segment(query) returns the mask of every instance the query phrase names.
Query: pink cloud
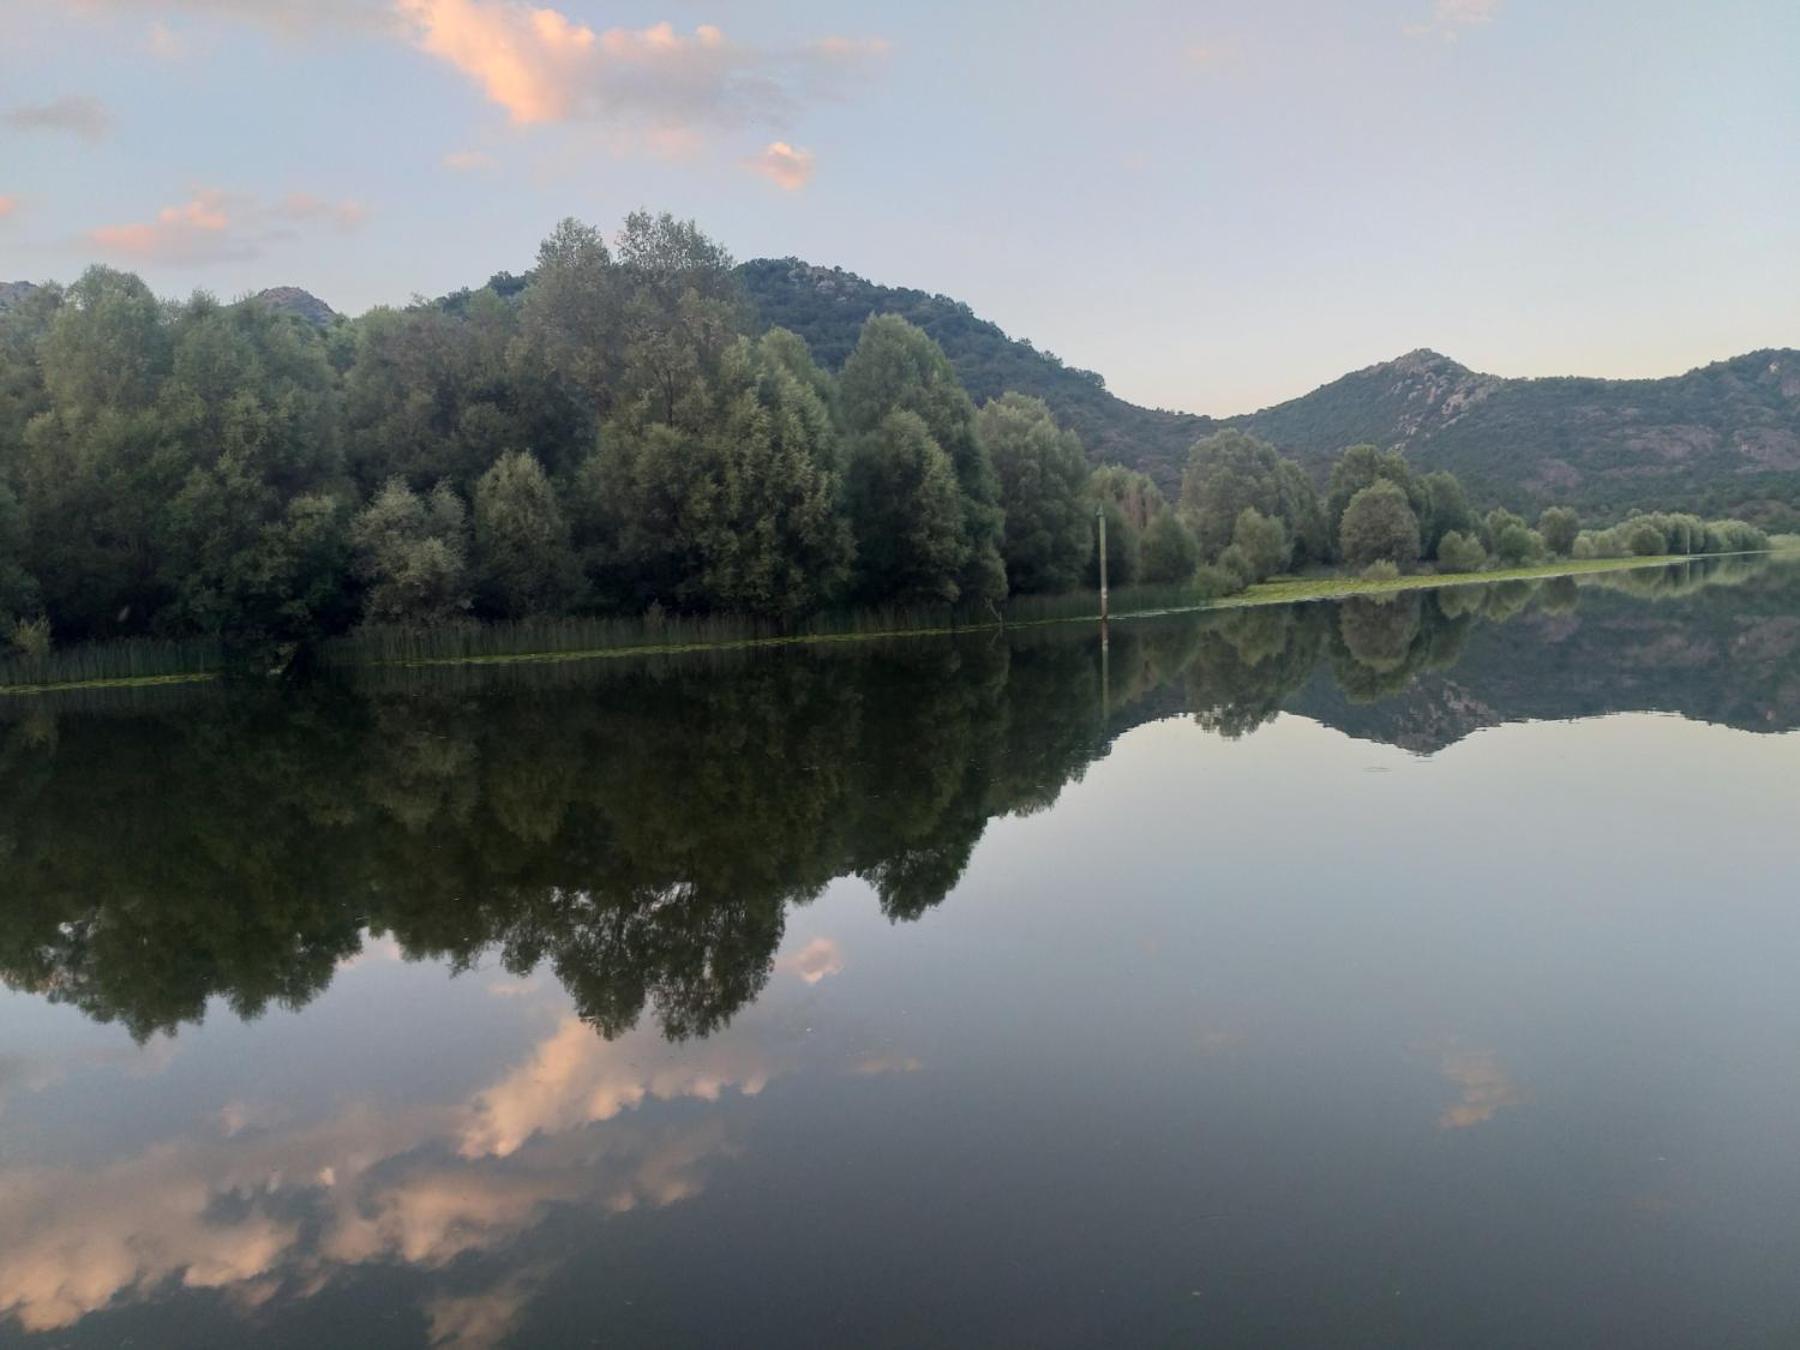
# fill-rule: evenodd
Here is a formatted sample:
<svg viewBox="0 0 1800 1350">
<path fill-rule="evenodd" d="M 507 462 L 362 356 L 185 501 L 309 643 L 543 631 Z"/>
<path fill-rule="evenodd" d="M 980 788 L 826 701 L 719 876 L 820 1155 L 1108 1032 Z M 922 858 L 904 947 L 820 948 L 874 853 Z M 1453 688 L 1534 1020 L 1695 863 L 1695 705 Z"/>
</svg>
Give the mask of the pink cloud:
<svg viewBox="0 0 1800 1350">
<path fill-rule="evenodd" d="M 16 197 L 8 195 L 0 195 L 0 219 L 4 219 L 16 213 L 19 208 L 19 202 Z"/>
<path fill-rule="evenodd" d="M 767 50 L 733 41 L 719 27 L 702 24 L 685 34 L 666 21 L 639 29 L 616 27 L 598 31 L 555 10 L 502 0 L 393 0 L 415 46 L 466 75 L 519 127 L 589 120 L 662 131 L 781 123 L 806 97 L 829 93 L 829 81 L 854 63 L 886 53 L 886 41 L 831 36 L 793 49 Z"/>
<path fill-rule="evenodd" d="M 781 141 L 771 143 L 760 153 L 744 161 L 745 167 L 763 176 L 785 191 L 795 191 L 804 187 L 811 179 L 815 171 L 815 157 L 812 152 Z"/>
<path fill-rule="evenodd" d="M 1438 34 L 1453 41 L 1461 30 L 1491 22 L 1499 10 L 1503 0 L 1434 0 L 1431 16 L 1428 21 L 1407 26 L 1405 32 L 1416 35 Z"/>
<path fill-rule="evenodd" d="M 258 256 L 269 243 L 292 237 L 302 228 L 326 223 L 342 230 L 356 229 L 366 218 L 366 209 L 355 201 L 329 202 L 304 193 L 292 194 L 270 208 L 252 197 L 207 187 L 185 202 L 161 208 L 151 220 L 98 227 L 88 232 L 87 239 L 107 253 L 140 262 L 200 264 L 242 260 Z"/>
</svg>

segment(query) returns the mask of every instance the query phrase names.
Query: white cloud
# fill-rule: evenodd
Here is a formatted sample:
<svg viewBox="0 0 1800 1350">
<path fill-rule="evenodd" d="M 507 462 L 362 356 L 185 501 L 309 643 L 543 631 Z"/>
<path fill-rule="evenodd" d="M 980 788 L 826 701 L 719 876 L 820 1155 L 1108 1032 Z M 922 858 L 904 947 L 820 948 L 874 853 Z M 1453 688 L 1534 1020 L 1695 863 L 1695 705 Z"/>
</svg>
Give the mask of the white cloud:
<svg viewBox="0 0 1800 1350">
<path fill-rule="evenodd" d="M 102 101 L 92 96 L 70 95 L 39 104 L 24 104 L 10 109 L 3 115 L 6 125 L 18 131 L 43 131 L 72 134 L 88 140 L 101 140 L 109 133 L 113 124 L 112 115 Z"/>
<path fill-rule="evenodd" d="M 815 157 L 811 151 L 795 147 L 783 141 L 774 141 L 758 154 L 744 161 L 744 166 L 767 179 L 785 191 L 796 191 L 805 186 L 811 179 L 815 171 Z"/>
<path fill-rule="evenodd" d="M 88 241 L 108 254 L 136 262 L 202 264 L 249 259 L 259 256 L 269 244 L 297 236 L 304 229 L 325 226 L 348 232 L 366 221 L 367 209 L 355 201 L 330 202 L 305 193 L 294 193 L 269 206 L 252 196 L 207 187 L 184 202 L 162 208 L 149 220 L 97 227 L 87 233 Z"/>
</svg>

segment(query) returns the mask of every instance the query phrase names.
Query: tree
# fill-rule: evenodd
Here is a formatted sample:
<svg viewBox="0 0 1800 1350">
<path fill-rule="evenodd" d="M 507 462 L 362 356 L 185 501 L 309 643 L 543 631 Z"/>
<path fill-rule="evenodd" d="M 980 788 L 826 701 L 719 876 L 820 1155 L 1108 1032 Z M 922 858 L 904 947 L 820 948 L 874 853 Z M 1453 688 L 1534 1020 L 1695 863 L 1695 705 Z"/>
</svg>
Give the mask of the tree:
<svg viewBox="0 0 1800 1350">
<path fill-rule="evenodd" d="M 603 412 L 610 407 L 611 385 L 621 358 L 619 284 L 611 255 L 599 231 L 572 218 L 565 218 L 540 245 L 532 280 L 523 297 L 520 313 L 521 333 L 547 367 L 572 388 L 592 411 Z"/>
<path fill-rule="evenodd" d="M 466 615 L 472 604 L 469 574 L 467 514 L 459 497 L 443 482 L 423 499 L 399 476 L 390 480 L 353 522 L 351 537 L 355 572 L 367 588 L 364 613 L 368 622 L 423 626 Z"/>
<path fill-rule="evenodd" d="M 9 631 L 14 620 L 37 612 L 40 604 L 36 580 L 24 567 L 23 558 L 27 534 L 22 507 L 9 487 L 0 480 L 0 635 Z"/>
<path fill-rule="evenodd" d="M 1100 541 L 1097 517 L 1104 515 L 1108 586 L 1117 587 L 1130 584 L 1139 577 L 1142 534 L 1135 526 L 1119 502 L 1109 497 L 1096 499 L 1090 499 L 1092 535 L 1083 577 L 1084 584 L 1091 589 L 1098 586 L 1100 577 L 1099 554 Z"/>
<path fill-rule="evenodd" d="M 1459 531 L 1452 530 L 1444 534 L 1438 542 L 1436 556 L 1442 571 L 1454 573 L 1478 572 L 1486 565 L 1487 557 L 1486 552 L 1477 538 Z"/>
<path fill-rule="evenodd" d="M 1388 481 L 1400 488 L 1416 521 L 1423 521 L 1429 509 L 1424 488 L 1414 480 L 1404 455 L 1395 450 L 1382 451 L 1374 445 L 1364 443 L 1347 448 L 1332 468 L 1324 507 L 1330 539 L 1341 541 L 1342 521 L 1349 504 L 1359 492 L 1382 481 Z"/>
<path fill-rule="evenodd" d="M 349 561 L 346 512 L 340 500 L 324 492 L 286 498 L 246 468 L 245 457 L 234 450 L 210 467 L 196 467 L 165 513 L 163 556 L 174 598 L 172 610 L 183 626 L 209 633 L 286 642 L 305 641 L 341 628 L 350 618 L 349 594 L 345 582 Z"/>
<path fill-rule="evenodd" d="M 1118 505 L 1124 519 L 1134 531 L 1141 533 L 1148 525 L 1151 519 L 1168 505 L 1162 491 L 1147 474 L 1110 463 L 1095 469 L 1089 475 L 1086 492 L 1091 501 L 1108 500 Z"/>
<path fill-rule="evenodd" d="M 978 435 L 974 407 L 941 348 L 921 330 L 896 315 L 878 315 L 869 319 L 840 376 L 840 394 L 846 424 L 853 434 L 866 435 L 882 426 L 894 410 L 914 413 L 951 463 L 958 490 L 964 550 L 963 569 L 957 579 L 958 592 L 967 600 L 997 600 L 1005 595 L 1007 582 L 1001 550 L 1005 518 L 998 502 L 998 481 L 988 454 Z"/>
<path fill-rule="evenodd" d="M 1658 556 L 1668 551 L 1667 541 L 1662 531 L 1650 520 L 1640 519 L 1635 521 L 1629 521 L 1624 528 L 1624 541 L 1627 551 L 1636 556 Z"/>
<path fill-rule="evenodd" d="M 476 483 L 473 514 L 477 597 L 489 611 L 503 618 L 521 618 L 561 612 L 573 603 L 579 590 L 579 570 L 570 541 L 569 529 L 551 483 L 536 459 L 527 453 L 515 452 L 503 455 Z"/>
<path fill-rule="evenodd" d="M 1538 529 L 1548 550 L 1559 556 L 1568 556 L 1580 531 L 1580 520 L 1576 512 L 1566 507 L 1554 506 L 1545 510 L 1540 517 Z"/>
<path fill-rule="evenodd" d="M 1238 518 L 1246 506 L 1282 523 L 1297 552 L 1307 559 L 1322 557 L 1327 546 L 1317 495 L 1302 470 L 1281 458 L 1270 445 L 1240 431 L 1226 429 L 1200 441 L 1193 448 L 1182 484 L 1179 509 L 1197 536 L 1203 558 L 1214 559 L 1232 542 Z"/>
<path fill-rule="evenodd" d="M 1420 545 L 1418 523 L 1404 490 L 1390 479 L 1382 478 L 1357 491 L 1345 507 L 1339 531 L 1339 554 L 1348 565 L 1360 569 L 1382 557 L 1402 564 L 1411 563 L 1418 558 Z"/>
<path fill-rule="evenodd" d="M 959 581 L 967 572 L 969 548 L 954 467 L 919 413 L 897 409 L 856 440 L 851 457 L 848 481 L 848 501 L 858 549 L 857 595 L 865 602 L 909 604 L 956 601 L 965 597 Z"/>
<path fill-rule="evenodd" d="M 1192 577 L 1199 562 L 1199 545 L 1193 534 L 1174 511 L 1166 507 L 1153 517 L 1143 534 L 1140 549 L 1140 573 L 1143 581 L 1153 584 L 1182 582 Z"/>
<path fill-rule="evenodd" d="M 1478 521 L 1462 484 L 1453 474 L 1440 470 L 1425 475 L 1417 481 L 1426 506 L 1420 518 L 1422 550 L 1425 556 L 1435 556 L 1439 543 L 1446 534 L 1454 531 L 1468 536 L 1478 528 Z"/>
<path fill-rule="evenodd" d="M 745 326 L 746 317 L 730 254 L 689 220 L 639 211 L 629 215 L 618 239 L 616 278 L 620 298 L 619 315 L 622 364 L 618 400 L 646 399 L 650 414 L 666 422 L 677 421 L 676 404 L 699 382 L 714 372 Z"/>
<path fill-rule="evenodd" d="M 656 602 L 686 609 L 732 610 L 784 618 L 805 613 L 840 597 L 847 581 L 855 544 L 842 510 L 839 435 L 820 392 L 821 376 L 789 333 L 771 333 L 755 344 L 741 339 L 713 375 L 694 386 L 674 423 L 632 415 L 652 408 L 642 403 L 609 422 L 598 449 L 576 483 L 576 510 L 582 542 L 602 597 L 631 607 Z"/>
<path fill-rule="evenodd" d="M 1241 550 L 1251 569 L 1251 580 L 1260 581 L 1280 571 L 1287 565 L 1290 549 L 1287 533 L 1281 521 L 1264 515 L 1254 507 L 1246 506 L 1239 514 L 1233 533 L 1233 544 Z"/>
<path fill-rule="evenodd" d="M 1058 428 L 1046 405 L 1038 399 L 1010 392 L 986 404 L 977 416 L 977 434 L 991 456 L 999 481 L 999 500 L 1006 517 L 1003 556 L 1011 589 L 1023 593 L 1056 593 L 1077 588 L 1091 547 L 1092 524 L 1082 496 L 1089 469 L 1079 441 L 1072 432 Z"/>
<path fill-rule="evenodd" d="M 1494 539 L 1494 554 L 1507 566 L 1520 566 L 1541 557 L 1545 549 L 1545 542 L 1539 534 L 1521 523 L 1515 521 L 1504 524 Z"/>
</svg>

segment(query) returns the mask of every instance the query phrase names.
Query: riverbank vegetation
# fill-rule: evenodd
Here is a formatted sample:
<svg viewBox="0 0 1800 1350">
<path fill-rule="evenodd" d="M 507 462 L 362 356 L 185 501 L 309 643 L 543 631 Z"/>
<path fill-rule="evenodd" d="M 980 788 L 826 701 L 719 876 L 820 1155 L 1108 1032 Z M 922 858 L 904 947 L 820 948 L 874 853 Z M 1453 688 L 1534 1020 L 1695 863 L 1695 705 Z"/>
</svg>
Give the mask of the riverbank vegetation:
<svg viewBox="0 0 1800 1350">
<path fill-rule="evenodd" d="M 1226 430 L 1196 444 L 1176 500 L 1133 469 L 1091 465 L 1079 440 L 1036 399 L 1006 392 L 977 408 L 937 344 L 900 316 L 870 317 L 835 377 L 788 331 L 755 333 L 727 252 L 690 222 L 637 213 L 611 241 L 570 220 L 544 241 L 531 277 L 322 328 L 258 302 L 159 301 L 136 276 L 95 267 L 66 289 L 46 286 L 0 316 L 0 636 L 12 649 L 0 679 L 51 680 L 53 655 L 69 643 L 150 639 L 204 649 L 250 646 L 265 669 L 319 643 L 484 649 L 539 633 L 647 633 L 696 642 L 1020 621 L 1086 612 L 1100 570 L 1093 520 L 1104 514 L 1111 584 L 1171 588 L 1198 604 L 1292 573 L 1446 570 L 1758 549 L 1767 541 L 1747 524 L 1641 514 L 1593 530 L 1559 507 L 1532 523 L 1501 509 L 1480 512 L 1449 473 L 1415 473 L 1403 456 L 1366 445 L 1347 448 L 1323 486 L 1253 436 Z"/>
</svg>

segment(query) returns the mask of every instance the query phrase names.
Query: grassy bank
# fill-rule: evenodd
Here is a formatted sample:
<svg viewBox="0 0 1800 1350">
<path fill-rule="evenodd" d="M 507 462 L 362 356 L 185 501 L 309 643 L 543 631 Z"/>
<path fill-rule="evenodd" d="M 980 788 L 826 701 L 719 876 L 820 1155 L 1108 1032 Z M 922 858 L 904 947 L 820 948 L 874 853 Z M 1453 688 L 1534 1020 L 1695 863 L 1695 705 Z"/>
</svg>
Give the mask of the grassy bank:
<svg viewBox="0 0 1800 1350">
<path fill-rule="evenodd" d="M 556 620 L 484 625 L 469 624 L 424 631 L 372 629 L 329 641 L 320 654 L 324 665 L 341 670 L 574 661 L 920 637 L 1099 621 L 1097 595 L 1083 592 L 1060 596 L 1020 598 L 1004 612 L 947 607 L 861 611 L 821 616 L 784 631 L 772 623 L 736 616 Z M 1188 586 L 1126 588 L 1112 593 L 1111 618 L 1116 621 L 1220 610 L 1383 595 L 1411 591 L 1633 571 L 1728 557 L 1800 555 L 1800 536 L 1789 536 L 1767 555 L 1719 554 L 1563 561 L 1469 573 L 1406 575 L 1382 580 L 1340 575 L 1277 578 L 1228 597 L 1205 597 Z M 0 696 L 44 694 L 65 690 L 145 687 L 216 679 L 226 660 L 218 643 L 160 643 L 141 641 L 73 648 L 40 661 L 0 660 Z"/>
</svg>

